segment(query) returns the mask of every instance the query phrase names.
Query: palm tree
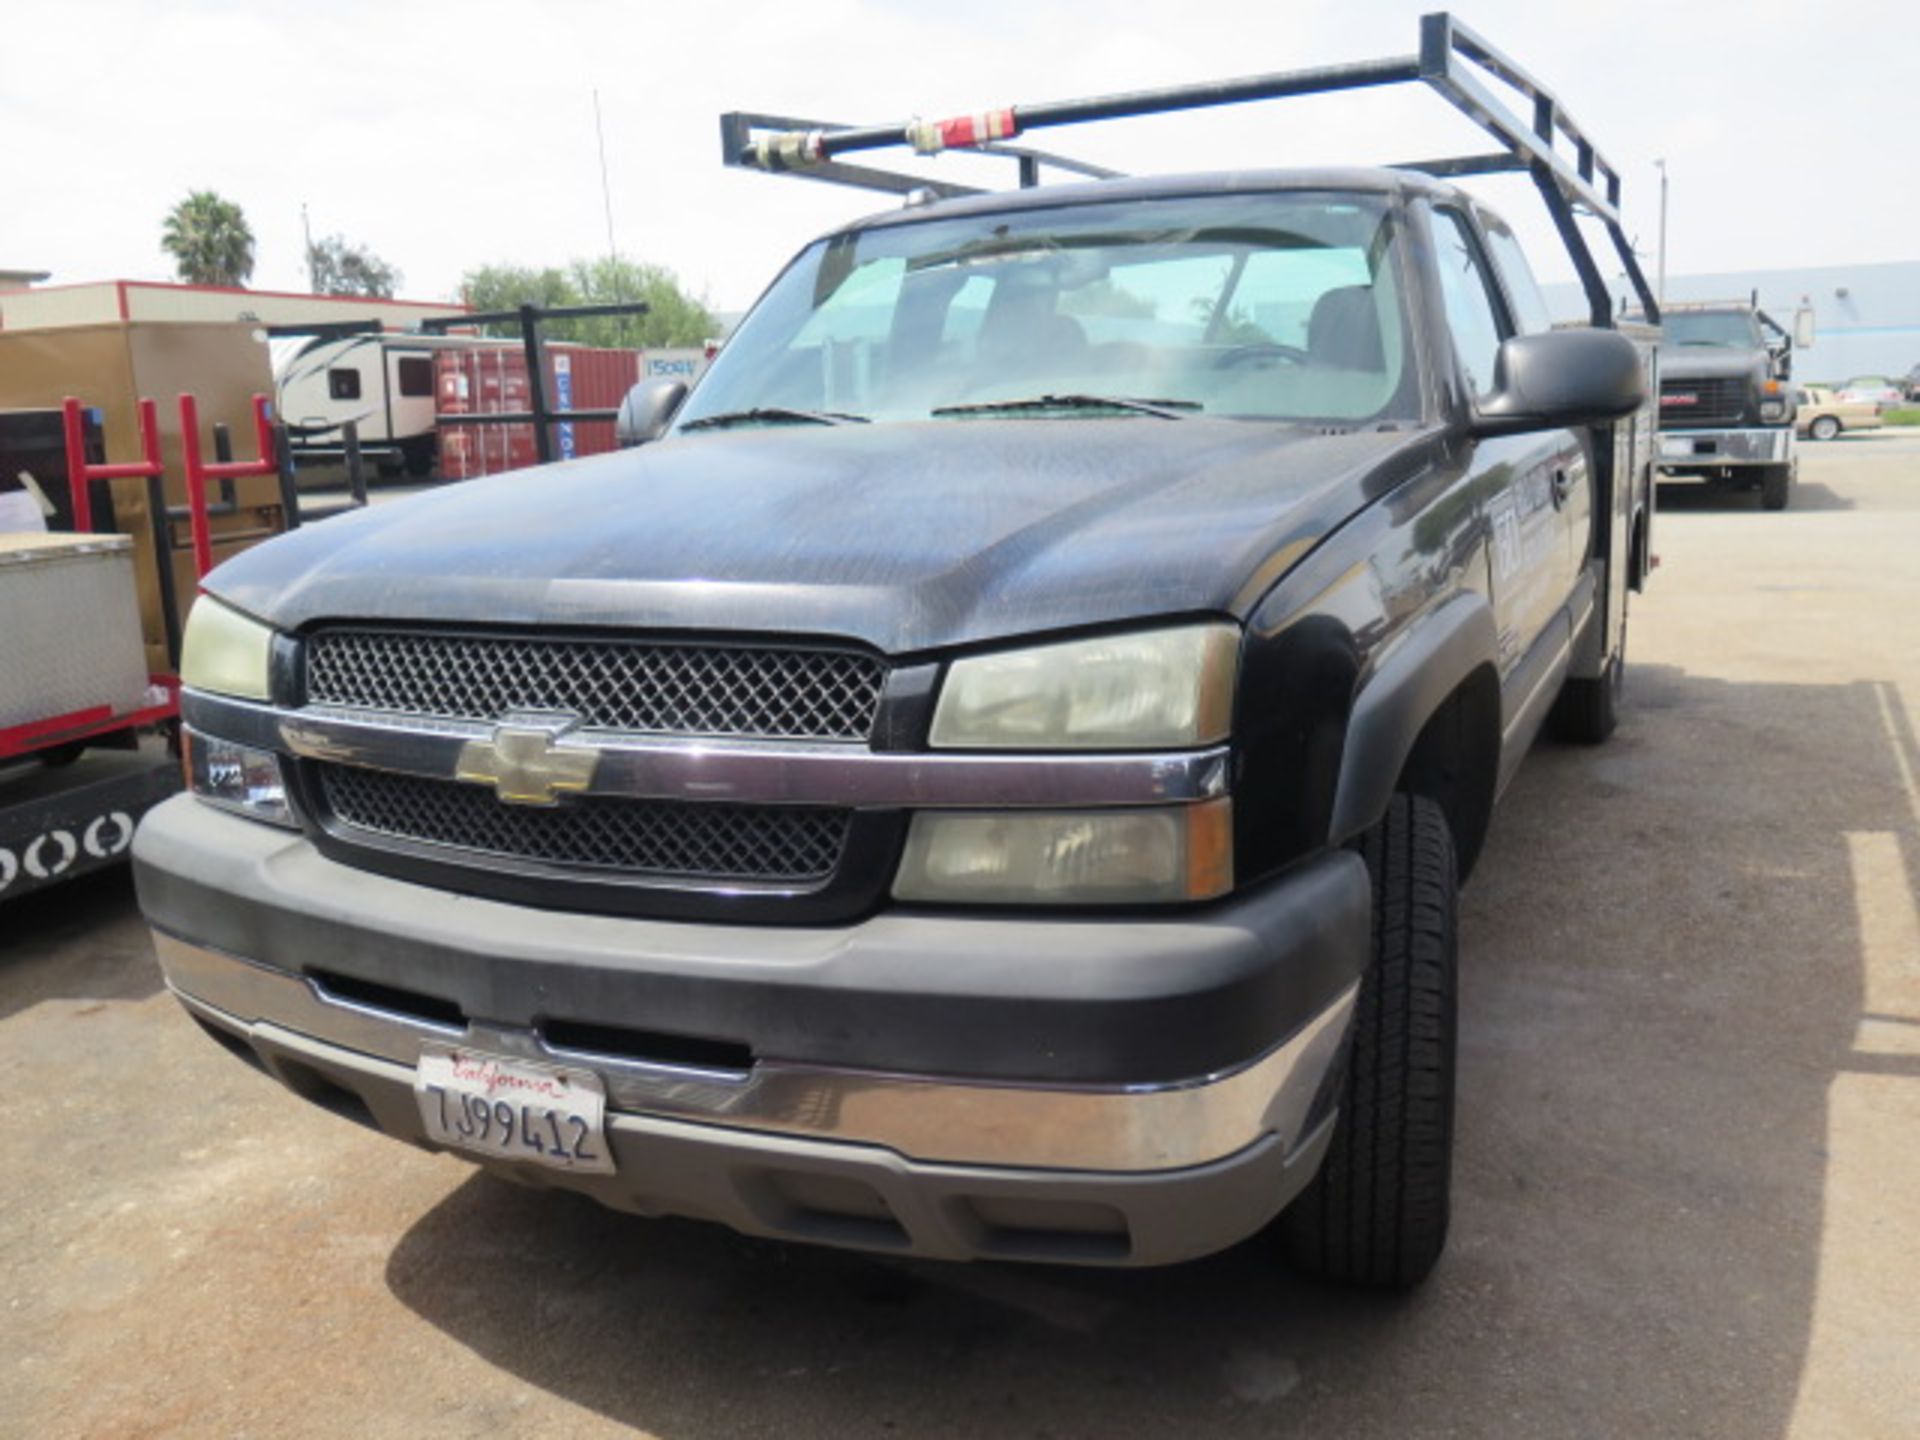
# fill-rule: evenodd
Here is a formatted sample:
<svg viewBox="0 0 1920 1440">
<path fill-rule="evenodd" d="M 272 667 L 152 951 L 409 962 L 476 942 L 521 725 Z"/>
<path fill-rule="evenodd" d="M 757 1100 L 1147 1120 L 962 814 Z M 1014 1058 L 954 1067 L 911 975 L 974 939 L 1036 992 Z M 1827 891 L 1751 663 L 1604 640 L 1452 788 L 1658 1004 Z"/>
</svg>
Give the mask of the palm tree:
<svg viewBox="0 0 1920 1440">
<path fill-rule="evenodd" d="M 239 206 L 211 191 L 190 192 L 170 213 L 163 228 L 162 249 L 174 258 L 180 278 L 192 284 L 240 286 L 250 277 L 254 264 L 254 237 Z"/>
</svg>

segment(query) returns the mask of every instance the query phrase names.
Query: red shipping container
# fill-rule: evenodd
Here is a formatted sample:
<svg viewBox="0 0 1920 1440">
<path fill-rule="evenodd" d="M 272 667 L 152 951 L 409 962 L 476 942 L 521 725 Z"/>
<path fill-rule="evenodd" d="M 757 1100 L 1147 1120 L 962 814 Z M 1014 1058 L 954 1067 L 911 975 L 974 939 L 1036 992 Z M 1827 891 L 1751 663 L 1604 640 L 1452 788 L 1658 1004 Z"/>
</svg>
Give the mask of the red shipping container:
<svg viewBox="0 0 1920 1440">
<path fill-rule="evenodd" d="M 436 413 L 442 415 L 524 412 L 532 408 L 523 349 L 516 342 L 443 349 L 436 352 Z M 638 379 L 641 355 L 635 351 L 553 343 L 546 346 L 546 398 L 550 409 L 616 409 Z M 442 477 L 467 478 L 536 465 L 537 449 L 531 423 L 491 425 L 439 425 Z M 603 421 L 556 422 L 552 428 L 553 455 L 557 459 L 609 452 L 615 448 L 614 423 Z"/>
<path fill-rule="evenodd" d="M 464 352 L 443 349 L 435 352 L 435 417 L 465 414 L 471 412 L 472 378 L 463 364 Z M 480 473 L 475 459 L 476 443 L 472 429 L 466 426 L 437 424 L 438 475 L 446 479 L 464 479 Z"/>
<path fill-rule="evenodd" d="M 560 408 L 561 381 L 559 359 L 564 354 L 570 376 L 571 408 L 576 409 L 617 409 L 640 377 L 640 351 L 560 344 L 548 346 L 548 399 L 553 408 Z M 594 421 L 572 423 L 572 449 L 575 457 L 610 452 L 616 448 L 614 423 Z M 555 454 L 562 454 L 562 427 L 555 426 Z"/>
</svg>

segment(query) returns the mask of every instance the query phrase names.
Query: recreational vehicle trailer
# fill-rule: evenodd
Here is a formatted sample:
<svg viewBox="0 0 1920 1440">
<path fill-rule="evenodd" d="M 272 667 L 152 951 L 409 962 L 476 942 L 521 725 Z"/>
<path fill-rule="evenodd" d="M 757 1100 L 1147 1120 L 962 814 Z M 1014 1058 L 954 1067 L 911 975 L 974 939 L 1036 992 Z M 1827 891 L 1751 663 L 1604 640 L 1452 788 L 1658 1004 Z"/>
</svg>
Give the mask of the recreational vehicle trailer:
<svg viewBox="0 0 1920 1440">
<path fill-rule="evenodd" d="M 343 427 L 350 421 L 357 423 L 361 450 L 387 475 L 429 475 L 436 459 L 435 351 L 451 349 L 496 348 L 513 343 L 479 338 L 384 332 L 368 328 L 344 335 L 335 327 L 308 333 L 277 335 L 270 340 L 278 412 L 286 424 L 295 456 L 308 459 L 339 458 L 343 449 Z"/>
<path fill-rule="evenodd" d="M 297 459 L 326 462 L 343 456 L 345 424 L 355 421 L 361 450 L 385 476 L 460 478 L 533 463 L 530 426 L 504 425 L 488 437 L 473 435 L 450 456 L 442 448 L 440 415 L 526 410 L 525 371 L 520 340 L 386 331 L 358 324 L 272 333 L 269 340 L 278 408 Z M 706 348 L 662 348 L 639 351 L 553 342 L 547 346 L 547 392 L 564 408 L 571 404 L 615 406 L 638 379 L 670 378 L 691 384 L 705 369 L 711 354 Z M 612 423 L 562 424 L 562 459 L 614 449 Z M 499 454 L 491 459 L 473 453 L 476 442 L 499 441 Z M 500 366 L 467 364 L 457 356 L 495 356 Z M 477 369 L 496 378 L 492 388 L 468 373 Z M 526 459 L 509 441 L 526 439 Z"/>
</svg>

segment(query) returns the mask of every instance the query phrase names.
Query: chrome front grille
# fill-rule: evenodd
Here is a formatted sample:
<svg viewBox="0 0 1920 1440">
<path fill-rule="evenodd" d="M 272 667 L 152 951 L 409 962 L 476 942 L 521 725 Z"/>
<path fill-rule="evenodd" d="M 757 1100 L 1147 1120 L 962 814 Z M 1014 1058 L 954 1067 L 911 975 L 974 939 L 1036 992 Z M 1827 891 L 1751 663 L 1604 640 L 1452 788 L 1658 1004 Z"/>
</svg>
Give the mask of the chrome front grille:
<svg viewBox="0 0 1920 1440">
<path fill-rule="evenodd" d="M 844 809 L 588 797 L 550 809 L 503 805 L 488 788 L 323 762 L 314 765 L 320 795 L 333 822 L 349 831 L 504 858 L 581 869 L 618 872 L 622 879 L 813 884 L 832 876 L 846 843 L 852 813 Z"/>
<path fill-rule="evenodd" d="M 1661 384 L 1660 424 L 1663 429 L 1701 428 L 1741 424 L 1746 418 L 1748 391 L 1747 383 L 1742 377 L 1721 377 L 1698 380 L 1666 379 Z"/>
<path fill-rule="evenodd" d="M 630 641 L 507 637 L 447 633 L 340 629 L 319 632 L 307 643 L 307 697 L 317 703 L 425 716 L 493 720 L 514 712 L 563 712 L 578 717 L 581 726 L 654 734 L 856 741 L 870 737 L 886 672 L 879 659 L 854 651 Z"/>
</svg>

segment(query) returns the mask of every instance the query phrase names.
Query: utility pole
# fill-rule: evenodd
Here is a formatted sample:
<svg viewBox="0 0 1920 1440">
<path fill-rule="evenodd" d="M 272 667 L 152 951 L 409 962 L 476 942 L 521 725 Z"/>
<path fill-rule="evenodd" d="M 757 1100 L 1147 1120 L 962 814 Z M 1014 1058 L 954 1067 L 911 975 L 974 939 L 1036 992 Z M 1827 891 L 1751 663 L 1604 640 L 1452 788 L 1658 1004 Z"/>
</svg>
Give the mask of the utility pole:
<svg viewBox="0 0 1920 1440">
<path fill-rule="evenodd" d="M 1663 157 L 1653 161 L 1660 173 L 1659 237 L 1658 241 L 1656 299 L 1663 307 L 1666 299 L 1665 290 L 1667 243 L 1668 186 L 1667 164 Z"/>
<path fill-rule="evenodd" d="M 305 245 L 304 252 L 310 292 L 316 291 L 313 245 L 307 205 L 303 200 L 301 207 L 301 215 Z"/>
<path fill-rule="evenodd" d="M 602 117 L 598 89 L 592 92 L 608 246 L 609 266 L 609 279 L 614 283 L 615 301 L 625 301 L 624 286 L 620 277 L 618 252 L 616 243 L 610 197 Z M 623 339 L 626 333 L 627 317 L 621 316 L 617 323 Z"/>
<path fill-rule="evenodd" d="M 608 179 L 604 134 L 598 88 L 592 91 L 604 209 L 610 259 L 617 259 L 617 253 Z"/>
</svg>

